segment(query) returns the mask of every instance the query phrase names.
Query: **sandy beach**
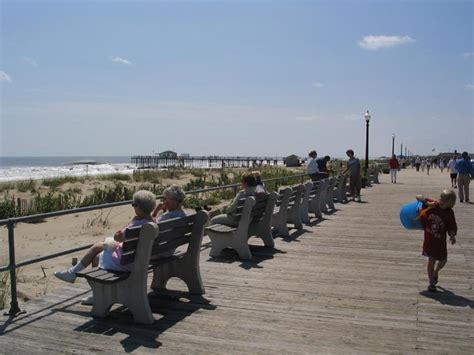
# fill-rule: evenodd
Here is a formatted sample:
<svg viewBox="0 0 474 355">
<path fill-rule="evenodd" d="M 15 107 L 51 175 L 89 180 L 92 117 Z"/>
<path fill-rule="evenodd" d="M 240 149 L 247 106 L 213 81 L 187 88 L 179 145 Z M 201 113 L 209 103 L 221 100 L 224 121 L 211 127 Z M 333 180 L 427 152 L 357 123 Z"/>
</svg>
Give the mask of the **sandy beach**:
<svg viewBox="0 0 474 355">
<path fill-rule="evenodd" d="M 38 223 L 18 223 L 15 228 L 15 249 L 17 262 L 23 261 L 104 240 L 107 236 L 111 236 L 133 218 L 133 210 L 130 205 L 111 208 L 50 218 Z M 63 282 L 55 278 L 53 272 L 65 269 L 71 265 L 72 258 L 81 258 L 85 251 L 37 263 L 18 269 L 18 292 L 20 301 L 25 301 L 49 293 L 62 286 Z M 89 178 L 83 182 L 66 183 L 58 188 L 61 192 L 75 189 L 85 196 L 91 193 L 95 187 L 111 186 L 114 182 L 109 180 Z M 6 227 L 0 227 L 0 264 L 5 266 L 8 262 L 8 240 Z M 172 184 L 185 185 L 194 177 L 186 172 L 177 179 L 162 179 L 161 184 L 168 186 Z M 8 192 L 12 196 L 28 199 L 33 197 L 35 193 L 13 190 Z M 211 207 L 214 211 L 226 205 L 229 201 L 221 201 L 220 203 Z M 38 191 L 47 192 L 48 188 L 40 185 L 38 181 Z M 143 183 L 130 182 L 129 184 L 138 186 Z M 193 213 L 193 209 L 187 209 L 186 213 Z M 220 171 L 216 171 L 209 174 L 218 175 Z M 240 168 L 233 171 L 238 172 Z"/>
</svg>

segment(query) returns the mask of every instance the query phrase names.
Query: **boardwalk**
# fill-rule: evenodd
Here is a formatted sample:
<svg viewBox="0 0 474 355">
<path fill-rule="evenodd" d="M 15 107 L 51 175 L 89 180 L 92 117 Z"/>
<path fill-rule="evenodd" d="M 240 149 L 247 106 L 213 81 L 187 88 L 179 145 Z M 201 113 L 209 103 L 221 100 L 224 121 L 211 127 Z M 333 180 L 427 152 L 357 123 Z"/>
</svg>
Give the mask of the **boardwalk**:
<svg viewBox="0 0 474 355">
<path fill-rule="evenodd" d="M 474 350 L 474 205 L 459 204 L 455 207 L 459 228 L 458 244 L 448 247 L 449 263 L 440 275 L 441 292 L 434 294 L 425 293 L 427 284 L 424 260 L 420 255 L 421 233 L 402 230 L 398 220 L 399 206 L 421 192 L 435 197 L 448 182 L 448 175 L 435 170 L 430 177 L 410 170 L 401 172 L 398 185 L 387 183 L 387 176 L 382 176 L 381 184 L 362 192 L 365 203 L 337 204 L 339 210 L 322 221 L 287 239 L 276 238 L 276 249 L 253 248 L 256 257 L 254 262 L 240 262 L 230 253 L 219 261 L 212 261 L 208 259 L 209 248 L 204 248 L 201 258 L 202 273 L 207 293 L 202 297 L 188 297 L 185 293 L 171 292 L 165 295 L 149 295 L 157 321 L 151 326 L 136 326 L 130 323 L 130 313 L 118 307 L 107 320 L 95 320 L 88 315 L 89 307 L 80 305 L 79 299 L 88 293 L 87 283 L 82 282 L 64 288 L 63 292 L 49 295 L 23 305 L 28 312 L 9 322 L 5 316 L 0 324 L 0 353 L 63 353 L 117 352 L 208 353 L 460 353 L 472 354 Z M 172 282 L 169 286 L 184 290 L 180 282 Z"/>
</svg>

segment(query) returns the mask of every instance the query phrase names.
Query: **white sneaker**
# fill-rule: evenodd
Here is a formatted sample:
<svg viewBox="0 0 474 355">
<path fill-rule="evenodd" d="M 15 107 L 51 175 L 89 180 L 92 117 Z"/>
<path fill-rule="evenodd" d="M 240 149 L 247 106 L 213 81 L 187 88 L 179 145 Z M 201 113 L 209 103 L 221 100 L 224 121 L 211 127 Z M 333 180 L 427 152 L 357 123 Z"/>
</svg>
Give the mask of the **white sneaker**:
<svg viewBox="0 0 474 355">
<path fill-rule="evenodd" d="M 54 272 L 54 276 L 63 281 L 71 283 L 74 283 L 76 279 L 76 274 L 69 272 L 69 270 L 64 270 L 66 271 Z"/>
<path fill-rule="evenodd" d="M 81 304 L 84 305 L 93 305 L 94 302 L 93 295 L 91 295 L 82 299 L 81 300 Z"/>
</svg>

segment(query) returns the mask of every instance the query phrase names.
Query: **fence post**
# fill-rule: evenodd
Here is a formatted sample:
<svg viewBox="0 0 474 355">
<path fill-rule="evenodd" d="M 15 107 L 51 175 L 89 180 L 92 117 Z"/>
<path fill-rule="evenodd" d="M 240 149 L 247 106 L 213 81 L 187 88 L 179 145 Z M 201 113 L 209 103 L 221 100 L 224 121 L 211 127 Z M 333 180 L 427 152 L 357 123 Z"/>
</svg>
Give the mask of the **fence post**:
<svg viewBox="0 0 474 355">
<path fill-rule="evenodd" d="M 16 274 L 15 248 L 14 241 L 14 222 L 10 220 L 7 223 L 8 234 L 9 250 L 9 263 L 10 275 L 11 297 L 11 306 L 9 312 L 5 314 L 13 317 L 22 312 L 21 311 L 18 305 L 17 295 Z"/>
</svg>

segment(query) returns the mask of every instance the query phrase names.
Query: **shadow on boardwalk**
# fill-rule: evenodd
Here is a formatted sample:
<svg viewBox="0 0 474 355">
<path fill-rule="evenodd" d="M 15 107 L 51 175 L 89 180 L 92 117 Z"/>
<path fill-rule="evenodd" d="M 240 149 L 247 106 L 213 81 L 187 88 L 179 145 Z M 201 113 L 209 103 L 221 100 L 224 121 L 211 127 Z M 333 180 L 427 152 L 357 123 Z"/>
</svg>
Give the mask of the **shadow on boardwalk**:
<svg viewBox="0 0 474 355">
<path fill-rule="evenodd" d="M 152 325 L 140 325 L 134 323 L 132 315 L 127 308 L 122 306 L 114 308 L 106 318 L 90 318 L 90 308 L 79 307 L 78 295 L 65 299 L 60 302 L 55 303 L 19 318 L 10 318 L 0 326 L 0 336 L 20 329 L 26 326 L 30 326 L 44 318 L 54 316 L 64 318 L 88 319 L 86 322 L 72 329 L 74 332 L 87 333 L 111 337 L 120 335 L 120 344 L 125 352 L 132 352 L 144 348 L 154 349 L 159 348 L 162 344 L 158 339 L 160 335 L 195 312 L 202 309 L 214 311 L 217 307 L 201 295 L 191 295 L 187 292 L 166 290 L 162 292 L 152 292 L 148 295 L 151 308 L 156 320 Z M 91 344 L 90 351 L 101 351 Z M 81 293 L 80 297 L 90 292 L 89 291 Z"/>
<path fill-rule="evenodd" d="M 275 248 L 262 246 L 253 245 L 249 245 L 253 258 L 250 260 L 244 260 L 240 259 L 239 255 L 233 249 L 227 248 L 222 251 L 220 257 L 210 257 L 205 261 L 212 263 L 220 263 L 231 264 L 236 262 L 240 263 L 240 267 L 247 270 L 254 268 L 260 269 L 264 267 L 260 264 L 267 260 L 273 259 L 275 254 L 285 254 L 286 252 Z"/>
<path fill-rule="evenodd" d="M 98 334 L 108 336 L 112 336 L 118 333 L 127 335 L 128 336 L 120 341 L 125 352 L 132 352 L 142 347 L 154 349 L 159 348 L 162 344 L 158 339 L 161 334 L 200 309 L 213 310 L 218 308 L 211 304 L 209 300 L 199 295 L 191 295 L 185 292 L 175 291 L 165 291 L 163 292 L 153 292 L 149 294 L 150 305 L 156 318 L 160 317 L 151 325 L 138 325 L 133 323 L 133 319 L 131 314 L 126 307 L 119 307 L 112 311 L 106 319 L 101 319 L 95 318 L 75 328 L 74 331 Z M 63 312 L 69 312 L 80 315 L 86 318 L 90 316 L 90 312 L 65 310 Z"/>
<path fill-rule="evenodd" d="M 440 286 L 437 286 L 438 292 L 423 291 L 419 293 L 426 297 L 437 301 L 444 305 L 454 306 L 461 307 L 469 307 L 474 310 L 474 300 L 472 300 L 456 294 L 451 291 Z M 441 290 L 442 292 L 438 291 Z"/>
</svg>

